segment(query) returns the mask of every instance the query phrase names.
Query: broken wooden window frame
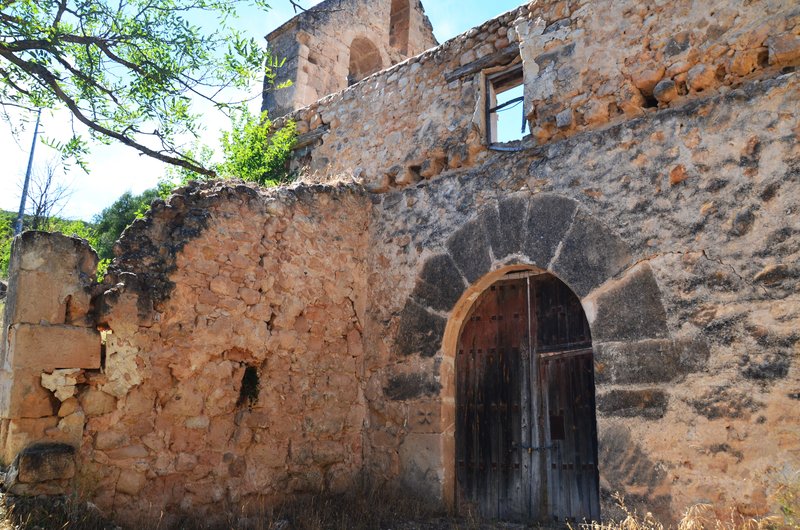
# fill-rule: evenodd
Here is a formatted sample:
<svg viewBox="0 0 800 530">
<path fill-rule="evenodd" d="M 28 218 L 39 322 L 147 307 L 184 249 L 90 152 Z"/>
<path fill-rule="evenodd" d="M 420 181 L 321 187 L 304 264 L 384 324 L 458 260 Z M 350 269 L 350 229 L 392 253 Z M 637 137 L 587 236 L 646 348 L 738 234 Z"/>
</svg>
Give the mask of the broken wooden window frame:
<svg viewBox="0 0 800 530">
<path fill-rule="evenodd" d="M 523 85 L 524 81 L 523 63 L 515 61 L 512 65 L 500 71 L 484 74 L 485 84 L 485 107 L 486 141 L 490 149 L 499 150 L 516 149 L 498 141 L 498 112 L 508 111 L 521 104 L 521 133 L 524 133 L 528 125 L 523 96 L 518 97 L 498 105 L 497 100 L 498 95 Z"/>
</svg>

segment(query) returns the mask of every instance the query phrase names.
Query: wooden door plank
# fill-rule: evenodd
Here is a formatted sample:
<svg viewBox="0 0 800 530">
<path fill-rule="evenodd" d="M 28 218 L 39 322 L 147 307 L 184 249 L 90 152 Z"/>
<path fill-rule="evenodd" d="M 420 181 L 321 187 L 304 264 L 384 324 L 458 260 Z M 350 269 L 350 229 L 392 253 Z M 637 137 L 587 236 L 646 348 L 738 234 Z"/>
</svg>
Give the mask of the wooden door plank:
<svg viewBox="0 0 800 530">
<path fill-rule="evenodd" d="M 476 506 L 484 517 L 547 522 L 581 517 L 596 518 L 599 513 L 594 412 L 594 384 L 590 333 L 579 299 L 561 282 L 548 274 L 536 278 L 498 281 L 480 297 L 462 332 L 456 362 L 457 439 L 456 444 L 458 502 Z"/>
</svg>

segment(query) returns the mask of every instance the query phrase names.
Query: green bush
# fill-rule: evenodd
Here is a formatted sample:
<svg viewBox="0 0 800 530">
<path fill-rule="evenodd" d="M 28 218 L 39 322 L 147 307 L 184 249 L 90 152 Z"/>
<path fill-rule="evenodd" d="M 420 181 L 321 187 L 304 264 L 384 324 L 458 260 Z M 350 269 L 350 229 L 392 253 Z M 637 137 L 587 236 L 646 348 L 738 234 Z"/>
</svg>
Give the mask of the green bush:
<svg viewBox="0 0 800 530">
<path fill-rule="evenodd" d="M 224 160 L 217 168 L 219 174 L 226 178 L 237 178 L 267 186 L 279 185 L 291 181 L 293 177 L 286 167 L 296 140 L 296 124 L 291 120 L 282 128 L 271 134 L 272 124 L 265 112 L 258 116 L 251 114 L 247 109 L 243 108 L 232 112 L 232 130 L 223 132 L 221 143 Z"/>
<path fill-rule="evenodd" d="M 8 269 L 10 257 L 11 245 L 13 238 L 13 217 L 9 214 L 5 212 L 0 212 L 0 279 L 8 278 Z"/>
<path fill-rule="evenodd" d="M 141 194 L 135 195 L 130 192 L 125 193 L 111 205 L 94 217 L 94 238 L 88 238 L 97 252 L 101 260 L 109 260 L 113 258 L 113 246 L 125 228 L 129 225 L 148 208 L 153 200 L 159 197 L 159 191 L 156 187 L 145 191 Z"/>
</svg>

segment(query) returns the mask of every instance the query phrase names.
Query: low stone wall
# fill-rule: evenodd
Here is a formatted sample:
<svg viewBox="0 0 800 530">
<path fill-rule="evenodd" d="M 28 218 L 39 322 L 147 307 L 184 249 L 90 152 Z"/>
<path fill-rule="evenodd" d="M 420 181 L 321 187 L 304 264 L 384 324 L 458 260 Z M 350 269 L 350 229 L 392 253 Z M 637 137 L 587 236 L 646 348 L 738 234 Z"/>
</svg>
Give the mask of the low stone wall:
<svg viewBox="0 0 800 530">
<path fill-rule="evenodd" d="M 775 76 L 800 64 L 800 14 L 794 2 L 778 0 L 731 4 L 728 0 L 661 2 L 614 2 L 612 6 L 585 1 L 534 2 L 488 22 L 429 51 L 294 113 L 302 139 L 294 164 L 313 180 L 326 182 L 344 175 L 353 176 L 377 192 L 404 187 L 449 171 L 478 166 L 488 159 L 485 113 L 485 75 L 517 60 L 523 63 L 526 111 L 531 128 L 530 144 L 539 145 L 685 103 L 693 98 L 734 88 L 749 78 Z"/>
</svg>

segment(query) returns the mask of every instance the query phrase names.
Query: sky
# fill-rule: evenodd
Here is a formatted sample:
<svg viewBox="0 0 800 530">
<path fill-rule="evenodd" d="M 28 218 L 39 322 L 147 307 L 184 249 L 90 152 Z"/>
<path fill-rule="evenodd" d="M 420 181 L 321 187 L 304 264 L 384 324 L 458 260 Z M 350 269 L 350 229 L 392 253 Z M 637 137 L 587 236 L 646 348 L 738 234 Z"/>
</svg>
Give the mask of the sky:
<svg viewBox="0 0 800 530">
<path fill-rule="evenodd" d="M 70 188 L 71 194 L 63 205 L 62 216 L 67 218 L 89 220 L 127 191 L 139 193 L 156 185 L 166 172 L 166 165 L 143 155 L 133 149 L 117 144 L 105 145 L 94 143 L 87 158 L 89 174 L 76 166 L 60 177 L 60 183 Z M 522 4 L 522 0 L 422 0 L 438 41 L 443 42 Z M 8 124 L 0 122 L 0 209 L 14 211 L 19 209 L 22 187 L 32 141 L 34 116 L 21 114 L 16 118 L 29 120 L 26 129 L 15 136 Z M 251 9 L 242 9 L 236 24 L 239 29 L 259 39 L 295 15 L 289 0 L 273 0 L 269 11 L 265 13 Z M 69 138 L 72 125 L 69 112 L 62 110 L 44 110 L 40 133 L 49 138 Z M 200 141 L 211 146 L 219 145 L 220 132 L 229 126 L 228 119 L 218 112 L 206 107 L 204 123 L 206 130 Z M 57 153 L 39 141 L 34 150 L 34 172 L 43 170 L 47 163 L 58 158 Z M 308 8 L 316 4 L 319 0 L 301 0 L 300 4 Z M 253 101 L 253 110 L 260 108 L 260 101 Z M 261 86 L 253 86 L 253 94 L 259 93 Z"/>
</svg>

